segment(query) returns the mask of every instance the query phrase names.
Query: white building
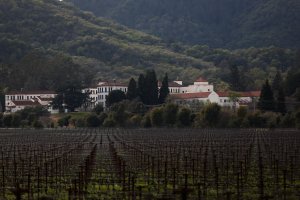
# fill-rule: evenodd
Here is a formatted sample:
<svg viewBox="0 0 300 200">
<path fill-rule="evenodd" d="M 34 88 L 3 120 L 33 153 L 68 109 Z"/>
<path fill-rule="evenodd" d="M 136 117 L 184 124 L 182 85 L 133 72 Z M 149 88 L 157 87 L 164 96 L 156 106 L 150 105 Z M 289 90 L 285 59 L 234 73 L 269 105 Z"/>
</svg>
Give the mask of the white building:
<svg viewBox="0 0 300 200">
<path fill-rule="evenodd" d="M 216 103 L 223 107 L 238 107 L 243 104 L 244 105 L 248 105 L 258 98 L 260 95 L 260 91 L 233 93 L 237 95 L 236 101 L 233 101 L 232 93 L 228 92 L 215 92 L 213 84 L 212 86 L 209 82 L 201 77 L 200 77 L 192 85 L 184 86 L 182 81 L 177 81 L 169 82 L 170 99 L 175 102 L 179 104 L 186 104 L 209 103 Z M 90 94 L 90 104 L 86 107 L 93 108 L 96 104 L 101 104 L 105 109 L 106 105 L 106 99 L 109 93 L 114 90 L 120 90 L 126 93 L 127 91 L 127 85 L 122 83 L 118 83 L 115 81 L 113 82 L 101 82 L 94 86 L 93 87 L 84 89 L 83 92 Z M 158 81 L 158 88 L 160 89 L 162 83 Z"/>
<path fill-rule="evenodd" d="M 211 91 L 213 92 L 203 92 L 189 93 L 171 94 L 170 97 L 172 101 L 179 104 L 183 104 L 192 106 L 197 104 L 198 103 L 216 103 L 221 106 L 224 107 L 228 107 L 232 108 L 233 107 L 237 108 L 242 105 L 252 106 L 251 105 L 251 104 L 256 103 L 260 95 L 260 91 L 240 92 L 217 92 Z"/>
<path fill-rule="evenodd" d="M 193 85 L 191 85 L 185 86 L 180 88 L 180 93 L 191 93 L 206 92 L 210 92 L 214 91 L 214 86 L 210 84 L 209 83 L 209 82 L 201 77 L 199 78 L 195 81 Z"/>
<path fill-rule="evenodd" d="M 125 94 L 127 91 L 127 85 L 122 83 L 119 83 L 115 81 L 111 82 L 99 82 L 96 86 L 89 88 L 84 89 L 83 92 L 86 93 L 88 92 L 90 95 L 90 99 L 92 103 L 90 104 L 89 108 L 91 108 L 98 104 L 101 104 L 105 109 L 106 105 L 106 99 L 109 93 L 114 90 L 120 90 L 124 92 Z"/>
<path fill-rule="evenodd" d="M 14 91 L 5 95 L 5 104 L 6 112 L 15 112 L 23 109 L 27 107 L 31 107 L 42 106 L 46 107 L 50 112 L 55 112 L 50 105 L 53 100 L 57 94 L 53 91 Z"/>
</svg>

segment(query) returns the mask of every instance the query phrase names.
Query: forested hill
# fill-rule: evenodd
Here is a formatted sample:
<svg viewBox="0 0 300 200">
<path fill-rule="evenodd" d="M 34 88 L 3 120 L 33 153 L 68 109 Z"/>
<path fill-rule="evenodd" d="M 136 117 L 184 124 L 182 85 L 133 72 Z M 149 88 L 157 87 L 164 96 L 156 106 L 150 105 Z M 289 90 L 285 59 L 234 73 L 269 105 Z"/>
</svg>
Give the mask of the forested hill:
<svg viewBox="0 0 300 200">
<path fill-rule="evenodd" d="M 287 48 L 300 48 L 300 0 L 68 0 L 73 2 L 82 9 L 91 11 L 100 16 L 111 18 L 124 25 L 150 33 L 154 34 L 168 41 L 181 41 L 190 44 L 200 44 L 208 45 L 212 47 L 233 48 L 263 47 L 272 45 Z"/>
<path fill-rule="evenodd" d="M 87 85 L 99 79 L 128 81 L 130 77 L 139 75 L 147 69 L 152 68 L 156 70 L 159 80 L 167 72 L 171 80 L 178 78 L 190 83 L 201 75 L 205 77 L 219 89 L 248 90 L 259 89 L 267 77 L 273 79 L 278 69 L 285 74 L 291 67 L 300 66 L 295 64 L 296 56 L 294 50 L 272 47 L 258 49 L 253 48 L 231 51 L 223 49 L 216 49 L 200 45 L 189 46 L 176 43 L 166 43 L 157 37 L 127 28 L 112 21 L 96 17 L 89 12 L 83 12 L 70 4 L 56 0 L 0 0 L 0 90 L 7 87 L 13 89 L 56 89 L 69 82 L 85 83 Z M 241 78 L 236 78 L 236 74 L 240 74 Z"/>
<path fill-rule="evenodd" d="M 148 35 L 141 32 L 132 30 L 125 27 L 104 19 L 98 18 L 89 13 L 85 13 L 74 7 L 58 0 L 28 0 L 24 1 L 16 0 L 0 0 L 0 63 L 12 64 L 17 62 L 34 49 L 45 54 L 64 54 L 64 56 L 71 56 L 74 62 L 84 67 L 87 71 L 93 68 L 97 78 L 110 78 L 127 79 L 134 75 L 138 75 L 143 72 L 146 68 L 154 68 L 161 74 L 167 71 L 175 78 L 179 73 L 185 77 L 194 77 L 199 76 L 201 68 L 208 68 L 214 65 L 208 62 L 204 62 L 200 59 L 187 56 L 183 54 L 174 52 L 166 47 L 159 38 Z M 45 66 L 41 65 L 38 70 L 42 73 Z"/>
</svg>

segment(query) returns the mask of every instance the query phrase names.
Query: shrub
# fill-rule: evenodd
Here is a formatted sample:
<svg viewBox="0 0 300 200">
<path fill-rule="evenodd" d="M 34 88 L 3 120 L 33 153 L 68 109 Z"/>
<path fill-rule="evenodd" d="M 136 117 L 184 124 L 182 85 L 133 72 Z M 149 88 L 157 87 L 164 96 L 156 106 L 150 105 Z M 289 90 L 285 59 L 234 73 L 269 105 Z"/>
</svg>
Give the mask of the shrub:
<svg viewBox="0 0 300 200">
<path fill-rule="evenodd" d="M 105 120 L 108 116 L 106 113 L 102 113 L 98 116 L 100 124 L 100 125 L 104 125 L 103 124 Z"/>
<path fill-rule="evenodd" d="M 141 122 L 142 127 L 147 128 L 151 127 L 151 121 L 150 114 L 146 114 L 146 116 L 145 114 Z"/>
<path fill-rule="evenodd" d="M 12 125 L 12 117 L 13 119 L 12 115 L 4 115 L 3 120 L 3 125 L 6 127 L 11 127 Z"/>
<path fill-rule="evenodd" d="M 11 121 L 12 127 L 20 127 L 21 123 L 21 119 L 22 121 L 20 114 L 17 114 L 17 113 L 13 115 L 12 118 L 12 123 Z"/>
<path fill-rule="evenodd" d="M 96 127 L 100 126 L 100 121 L 97 115 L 95 114 L 91 114 L 87 116 L 86 121 L 86 126 L 89 127 Z"/>
<path fill-rule="evenodd" d="M 78 127 L 85 127 L 86 125 L 85 120 L 83 118 L 79 118 L 75 120 L 75 126 Z"/>
<path fill-rule="evenodd" d="M 41 121 L 37 120 L 33 122 L 33 127 L 37 129 L 41 129 L 44 128 L 44 127 Z"/>
<path fill-rule="evenodd" d="M 65 127 L 69 126 L 69 121 L 71 117 L 72 116 L 66 115 L 68 116 L 63 117 L 58 120 L 58 125 L 61 127 L 67 126 Z"/>
<path fill-rule="evenodd" d="M 216 127 L 219 121 L 220 114 L 221 108 L 218 104 L 214 103 L 210 104 L 209 104 L 204 107 L 201 113 L 202 113 L 203 118 L 202 118 L 204 127 L 205 126 L 212 127 Z"/>
<path fill-rule="evenodd" d="M 290 113 L 286 113 L 282 118 L 280 122 L 280 127 L 285 128 L 291 128 L 295 127 L 295 117 Z"/>
<path fill-rule="evenodd" d="M 171 126 L 175 124 L 176 122 L 178 109 L 178 105 L 170 103 L 166 105 L 163 109 L 163 120 L 166 125 L 171 125 Z"/>
<path fill-rule="evenodd" d="M 191 123 L 191 110 L 187 108 L 181 108 L 178 113 L 177 116 L 177 121 L 179 126 L 189 126 Z"/>
<path fill-rule="evenodd" d="M 115 121 L 112 117 L 108 117 L 104 120 L 103 125 L 105 127 L 115 127 L 117 123 Z"/>
<path fill-rule="evenodd" d="M 136 114 L 137 115 L 134 115 L 128 119 L 127 124 L 129 126 L 133 127 L 137 127 L 141 125 L 142 117 L 140 115 Z"/>
<path fill-rule="evenodd" d="M 237 111 L 237 114 L 238 118 L 243 119 L 247 116 L 248 111 L 247 107 L 243 106 L 240 106 Z"/>
<path fill-rule="evenodd" d="M 152 126 L 154 126 L 159 127 L 163 125 L 163 109 L 161 108 L 155 108 L 151 111 L 150 116 Z"/>
<path fill-rule="evenodd" d="M 96 113 L 98 115 L 104 111 L 103 105 L 99 104 L 98 104 L 94 107 L 93 112 Z"/>
</svg>

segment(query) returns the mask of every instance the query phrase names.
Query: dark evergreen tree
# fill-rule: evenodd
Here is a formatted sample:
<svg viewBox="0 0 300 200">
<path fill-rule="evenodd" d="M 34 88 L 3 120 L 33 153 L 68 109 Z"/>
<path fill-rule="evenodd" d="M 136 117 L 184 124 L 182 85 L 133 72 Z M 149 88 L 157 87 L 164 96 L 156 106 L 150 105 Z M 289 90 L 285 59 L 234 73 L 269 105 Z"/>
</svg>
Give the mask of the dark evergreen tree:
<svg viewBox="0 0 300 200">
<path fill-rule="evenodd" d="M 231 90 L 236 91 L 242 91 L 244 89 L 241 76 L 240 72 L 238 68 L 234 63 L 230 68 L 230 80 Z"/>
<path fill-rule="evenodd" d="M 282 114 L 286 113 L 285 96 L 285 94 L 283 88 L 283 81 L 280 70 L 279 72 L 278 70 L 275 76 L 272 84 L 272 88 L 274 96 L 275 102 L 275 111 L 278 112 L 282 113 Z"/>
<path fill-rule="evenodd" d="M 158 103 L 158 84 L 156 74 L 154 70 L 149 70 L 146 72 L 145 83 L 145 89 L 146 93 L 145 104 L 150 105 L 157 105 Z"/>
<path fill-rule="evenodd" d="M 286 113 L 285 95 L 284 91 L 282 87 L 281 86 L 278 90 L 276 100 L 276 111 L 281 113 L 284 114 Z"/>
<path fill-rule="evenodd" d="M 129 83 L 128 86 L 128 90 L 126 94 L 126 98 L 130 100 L 134 100 L 133 99 L 137 98 L 138 95 L 137 86 L 136 82 L 134 78 L 131 78 Z"/>
<path fill-rule="evenodd" d="M 106 106 L 109 107 L 116 103 L 121 102 L 121 101 L 126 99 L 126 96 L 124 92 L 120 90 L 114 90 L 110 92 L 107 97 L 106 102 Z"/>
<path fill-rule="evenodd" d="M 165 103 L 166 99 L 169 94 L 168 76 L 166 73 L 165 76 L 162 82 L 162 83 L 159 93 L 159 102 L 160 104 Z"/>
<path fill-rule="evenodd" d="M 145 101 L 147 95 L 146 92 L 147 94 L 146 87 L 145 76 L 142 74 L 141 73 L 138 79 L 138 87 L 137 89 L 138 95 L 143 103 L 145 104 L 146 103 L 146 99 Z"/>
<path fill-rule="evenodd" d="M 260 98 L 258 104 L 259 109 L 263 111 L 274 111 L 274 108 L 275 106 L 273 92 L 270 85 L 268 80 L 266 80 L 265 84 L 262 86 Z"/>
<path fill-rule="evenodd" d="M 281 74 L 280 70 L 279 72 L 278 70 L 273 80 L 272 85 L 272 89 L 274 93 L 274 97 L 276 95 L 276 91 L 277 93 L 279 90 L 283 85 L 283 80 Z"/>
<path fill-rule="evenodd" d="M 54 99 L 52 103 L 52 104 L 55 109 L 59 109 L 61 111 L 65 110 L 63 109 L 68 109 L 68 111 L 73 112 L 75 111 L 75 109 L 80 107 L 88 100 L 89 96 L 90 95 L 86 93 L 82 93 L 81 88 L 76 84 L 70 84 L 70 85 L 57 91 L 58 94 Z"/>
</svg>

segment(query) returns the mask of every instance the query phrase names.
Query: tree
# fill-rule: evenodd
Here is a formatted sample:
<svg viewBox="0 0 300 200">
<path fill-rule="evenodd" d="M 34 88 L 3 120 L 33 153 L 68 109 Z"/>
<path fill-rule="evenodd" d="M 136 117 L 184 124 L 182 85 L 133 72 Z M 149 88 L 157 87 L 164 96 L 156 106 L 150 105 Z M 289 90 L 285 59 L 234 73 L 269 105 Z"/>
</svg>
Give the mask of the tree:
<svg viewBox="0 0 300 200">
<path fill-rule="evenodd" d="M 4 127 L 11 127 L 12 125 L 12 119 L 13 119 L 12 115 L 4 115 L 3 119 L 3 123 Z"/>
<path fill-rule="evenodd" d="M 74 112 L 76 108 L 78 108 L 80 107 L 88 100 L 89 96 L 87 93 L 82 93 L 80 87 L 75 84 L 71 84 L 65 88 L 58 90 L 58 94 L 54 99 L 52 103 L 52 106 L 56 109 L 60 109 L 58 110 L 63 111 L 64 109 L 68 109 L 70 112 Z"/>
<path fill-rule="evenodd" d="M 126 98 L 129 100 L 131 100 L 136 99 L 138 95 L 137 86 L 136 82 L 134 78 L 131 78 L 128 85 L 128 90 L 126 94 Z"/>
<path fill-rule="evenodd" d="M 275 106 L 273 92 L 269 83 L 268 78 L 265 83 L 262 87 L 260 96 L 258 104 L 259 109 L 263 111 L 274 111 Z"/>
<path fill-rule="evenodd" d="M 178 110 L 178 105 L 169 103 L 169 104 L 166 105 L 163 110 L 163 115 L 164 123 L 167 125 L 171 125 L 171 126 L 175 124 L 176 123 L 176 119 Z"/>
<path fill-rule="evenodd" d="M 159 93 L 159 103 L 161 104 L 165 103 L 166 99 L 169 94 L 168 76 L 166 73 L 165 76 L 162 82 L 162 83 Z"/>
<path fill-rule="evenodd" d="M 191 110 L 187 108 L 183 108 L 178 112 L 177 117 L 178 125 L 181 126 L 185 126 L 185 127 L 190 125 L 191 123 Z"/>
<path fill-rule="evenodd" d="M 237 102 L 239 101 L 240 95 L 239 93 L 233 92 L 229 92 L 229 99 L 232 103 L 233 101 L 233 110 L 236 111 Z"/>
<path fill-rule="evenodd" d="M 272 89 L 274 94 L 275 104 L 275 111 L 284 114 L 286 113 L 285 96 L 285 94 L 283 88 L 283 82 L 282 77 L 280 71 L 277 71 L 277 72 L 274 78 L 272 85 Z"/>
<path fill-rule="evenodd" d="M 290 69 L 288 72 L 285 83 L 285 88 L 286 86 L 285 90 L 287 95 L 291 95 L 295 93 L 298 87 L 299 89 L 300 87 L 300 70 L 297 68 L 293 68 L 295 69 Z"/>
<path fill-rule="evenodd" d="M 155 108 L 151 111 L 150 116 L 152 126 L 154 126 L 159 127 L 163 125 L 163 112 L 162 108 Z"/>
<path fill-rule="evenodd" d="M 126 96 L 124 92 L 120 90 L 114 90 L 110 92 L 107 97 L 106 102 L 107 107 L 109 107 L 116 103 L 120 102 L 126 99 Z"/>
<path fill-rule="evenodd" d="M 285 95 L 285 94 L 282 87 L 281 86 L 278 90 L 278 91 L 276 99 L 276 112 L 278 112 L 284 114 L 286 113 Z"/>
<path fill-rule="evenodd" d="M 211 127 L 216 127 L 219 120 L 219 119 L 221 108 L 218 104 L 214 103 L 213 103 L 204 107 L 203 111 L 202 109 L 203 120 L 205 125 Z"/>
<path fill-rule="evenodd" d="M 143 103 L 145 104 L 147 94 L 146 87 L 145 76 L 142 74 L 141 73 L 138 79 L 138 87 L 137 89 L 138 95 Z"/>
<path fill-rule="evenodd" d="M 242 91 L 244 89 L 243 84 L 241 79 L 241 75 L 239 70 L 237 66 L 234 63 L 230 68 L 230 81 L 231 89 L 235 91 Z"/>
<path fill-rule="evenodd" d="M 283 81 L 282 76 L 280 71 L 278 70 L 273 80 L 272 85 L 272 89 L 274 93 L 275 98 L 276 96 L 276 91 L 277 93 L 282 86 L 283 88 Z"/>
<path fill-rule="evenodd" d="M 157 105 L 158 103 L 158 84 L 156 74 L 154 70 L 149 70 L 146 72 L 145 81 L 145 89 L 146 93 L 145 104 L 150 105 Z"/>
<path fill-rule="evenodd" d="M 91 114 L 87 116 L 86 121 L 86 126 L 89 127 L 96 127 L 100 126 L 100 120 L 96 114 Z"/>
<path fill-rule="evenodd" d="M 98 115 L 104 111 L 103 105 L 98 103 L 93 109 L 93 112 L 97 114 Z"/>
</svg>

